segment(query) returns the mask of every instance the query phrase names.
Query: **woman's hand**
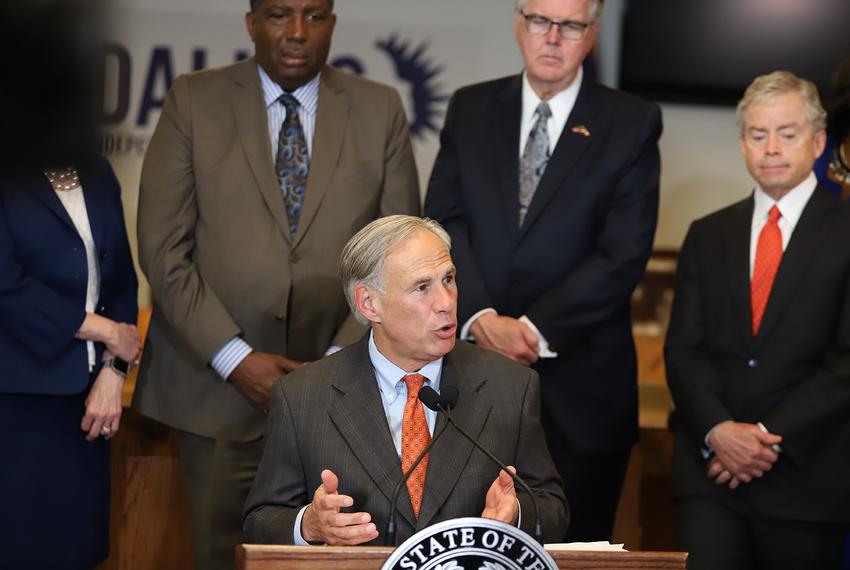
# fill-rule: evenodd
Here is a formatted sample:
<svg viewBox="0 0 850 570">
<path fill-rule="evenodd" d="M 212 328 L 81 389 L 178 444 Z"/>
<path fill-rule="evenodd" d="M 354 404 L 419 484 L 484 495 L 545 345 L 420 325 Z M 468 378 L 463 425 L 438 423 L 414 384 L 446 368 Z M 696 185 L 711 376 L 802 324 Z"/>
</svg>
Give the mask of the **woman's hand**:
<svg viewBox="0 0 850 570">
<path fill-rule="evenodd" d="M 118 430 L 122 412 L 122 390 L 124 378 L 119 375 L 110 368 L 103 367 L 98 374 L 86 399 L 86 412 L 81 423 L 81 429 L 87 433 L 86 440 L 91 442 L 100 436 L 110 440 Z"/>
<path fill-rule="evenodd" d="M 79 339 L 103 342 L 106 346 L 107 351 L 132 364 L 137 360 L 141 349 L 141 343 L 136 326 L 131 324 L 117 322 L 102 316 L 92 313 L 87 313 L 82 325 L 75 335 Z"/>
<path fill-rule="evenodd" d="M 138 332 L 136 326 L 131 324 L 113 322 L 114 326 L 113 333 L 105 341 L 106 348 L 111 353 L 132 364 L 135 362 L 139 355 L 141 348 L 141 344 Z"/>
</svg>

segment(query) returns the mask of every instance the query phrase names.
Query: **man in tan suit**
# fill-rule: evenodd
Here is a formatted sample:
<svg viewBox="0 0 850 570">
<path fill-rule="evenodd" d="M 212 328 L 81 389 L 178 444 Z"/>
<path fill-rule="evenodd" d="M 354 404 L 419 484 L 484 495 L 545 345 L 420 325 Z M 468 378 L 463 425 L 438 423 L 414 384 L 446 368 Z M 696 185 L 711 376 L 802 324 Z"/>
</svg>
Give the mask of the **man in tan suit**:
<svg viewBox="0 0 850 570">
<path fill-rule="evenodd" d="M 140 193 L 138 234 L 140 261 L 154 294 L 154 311 L 134 403 L 143 414 L 179 429 L 182 465 L 188 493 L 196 568 L 232 568 L 233 546 L 241 541 L 241 510 L 259 463 L 271 382 L 307 361 L 319 359 L 332 347 L 353 342 L 363 331 L 350 316 L 337 275 L 337 261 L 344 243 L 371 219 L 394 213 L 419 213 L 417 177 L 404 112 L 397 94 L 393 89 L 325 67 L 335 20 L 332 0 L 253 0 L 245 21 L 255 46 L 255 58 L 228 67 L 180 76 L 173 84 L 145 158 Z"/>
</svg>

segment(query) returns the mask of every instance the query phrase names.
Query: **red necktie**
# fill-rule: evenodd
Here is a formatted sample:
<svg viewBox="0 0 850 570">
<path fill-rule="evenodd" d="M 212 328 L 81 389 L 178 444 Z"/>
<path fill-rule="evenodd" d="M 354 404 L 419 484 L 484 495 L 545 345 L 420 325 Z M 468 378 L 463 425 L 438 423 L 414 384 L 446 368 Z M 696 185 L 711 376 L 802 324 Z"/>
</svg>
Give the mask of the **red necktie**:
<svg viewBox="0 0 850 570">
<path fill-rule="evenodd" d="M 407 386 L 407 399 L 404 411 L 402 426 L 401 462 L 403 473 L 408 470 L 421 452 L 431 442 L 431 437 L 425 417 L 424 406 L 417 398 L 426 378 L 418 374 L 405 375 L 403 380 Z M 406 482 L 414 514 L 418 518 L 421 506 L 428 463 L 429 457 L 426 455 Z"/>
<path fill-rule="evenodd" d="M 782 243 L 782 237 L 778 224 L 781 213 L 775 204 L 769 212 L 769 218 L 759 235 L 751 284 L 751 297 L 752 331 L 753 336 L 757 335 L 774 280 L 778 268 L 783 254 Z"/>
</svg>

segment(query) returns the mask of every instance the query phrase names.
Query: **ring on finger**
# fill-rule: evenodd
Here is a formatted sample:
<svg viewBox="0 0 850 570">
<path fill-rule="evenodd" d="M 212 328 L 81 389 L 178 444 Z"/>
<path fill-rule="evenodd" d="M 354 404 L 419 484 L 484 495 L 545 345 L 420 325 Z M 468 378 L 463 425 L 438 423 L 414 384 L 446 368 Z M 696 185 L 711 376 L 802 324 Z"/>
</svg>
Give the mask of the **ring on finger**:
<svg viewBox="0 0 850 570">
<path fill-rule="evenodd" d="M 112 432 L 111 427 L 107 425 L 103 425 L 101 430 L 101 434 L 105 436 L 109 436 Z"/>
</svg>

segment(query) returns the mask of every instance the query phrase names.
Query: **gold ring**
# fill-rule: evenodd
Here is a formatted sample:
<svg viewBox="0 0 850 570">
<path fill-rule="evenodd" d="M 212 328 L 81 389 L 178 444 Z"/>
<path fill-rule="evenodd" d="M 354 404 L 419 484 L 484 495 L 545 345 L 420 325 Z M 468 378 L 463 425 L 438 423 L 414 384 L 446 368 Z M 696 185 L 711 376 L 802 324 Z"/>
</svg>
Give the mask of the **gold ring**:
<svg viewBox="0 0 850 570">
<path fill-rule="evenodd" d="M 104 425 L 101 430 L 101 433 L 104 435 L 108 435 L 111 433 L 111 429 L 110 426 L 106 425 Z"/>
</svg>

